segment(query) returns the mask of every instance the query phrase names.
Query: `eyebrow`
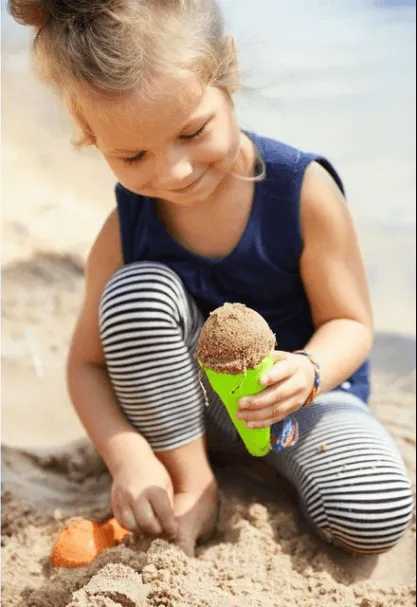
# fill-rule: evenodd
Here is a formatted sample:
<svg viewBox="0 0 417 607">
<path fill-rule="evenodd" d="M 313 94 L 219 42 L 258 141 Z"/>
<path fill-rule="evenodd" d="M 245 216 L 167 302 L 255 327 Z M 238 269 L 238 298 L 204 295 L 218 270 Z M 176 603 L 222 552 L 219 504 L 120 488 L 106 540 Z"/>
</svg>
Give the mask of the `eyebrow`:
<svg viewBox="0 0 417 607">
<path fill-rule="evenodd" d="M 211 121 L 214 116 L 214 112 L 210 112 L 204 116 L 191 119 L 187 124 L 185 124 L 179 132 L 180 133 L 186 130 L 192 126 L 194 122 L 199 121 L 203 118 L 204 125 L 207 125 Z M 145 150 L 137 149 L 113 149 L 107 153 L 111 155 L 124 154 L 128 154 L 132 156 L 142 154 L 140 153 L 145 153 Z"/>
</svg>

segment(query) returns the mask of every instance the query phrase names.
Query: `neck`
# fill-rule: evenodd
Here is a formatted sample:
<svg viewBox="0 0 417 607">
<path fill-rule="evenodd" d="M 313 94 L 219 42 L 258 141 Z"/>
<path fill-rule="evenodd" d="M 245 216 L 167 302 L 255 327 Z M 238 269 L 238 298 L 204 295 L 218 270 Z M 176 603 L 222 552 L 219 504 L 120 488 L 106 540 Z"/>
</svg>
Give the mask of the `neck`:
<svg viewBox="0 0 417 607">
<path fill-rule="evenodd" d="M 236 160 L 231 170 L 231 176 L 237 178 L 251 178 L 255 176 L 255 168 L 257 155 L 256 153 L 256 149 L 253 143 L 245 133 L 241 132 L 240 135 L 240 146 Z"/>
<path fill-rule="evenodd" d="M 257 156 L 255 147 L 251 140 L 241 131 L 239 149 L 235 160 L 224 178 L 210 198 L 202 203 L 212 206 L 216 200 L 220 200 L 226 196 L 231 198 L 230 193 L 236 190 L 237 186 L 242 186 L 246 181 L 246 185 L 252 182 L 252 178 L 255 176 L 256 160 Z"/>
</svg>

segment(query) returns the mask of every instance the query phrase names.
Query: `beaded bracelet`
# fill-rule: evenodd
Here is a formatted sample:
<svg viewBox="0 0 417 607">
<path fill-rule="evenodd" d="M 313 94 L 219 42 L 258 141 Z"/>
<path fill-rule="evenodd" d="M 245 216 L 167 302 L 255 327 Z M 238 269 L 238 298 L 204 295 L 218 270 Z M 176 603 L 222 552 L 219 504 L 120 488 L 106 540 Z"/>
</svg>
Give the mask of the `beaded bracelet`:
<svg viewBox="0 0 417 607">
<path fill-rule="evenodd" d="M 299 351 L 295 351 L 294 354 L 304 356 L 308 358 L 313 366 L 314 370 L 314 383 L 313 388 L 308 398 L 303 406 L 306 407 L 310 405 L 315 399 L 317 395 L 320 388 L 321 382 L 321 370 L 320 366 L 310 353 L 306 351 L 301 350 Z"/>
</svg>

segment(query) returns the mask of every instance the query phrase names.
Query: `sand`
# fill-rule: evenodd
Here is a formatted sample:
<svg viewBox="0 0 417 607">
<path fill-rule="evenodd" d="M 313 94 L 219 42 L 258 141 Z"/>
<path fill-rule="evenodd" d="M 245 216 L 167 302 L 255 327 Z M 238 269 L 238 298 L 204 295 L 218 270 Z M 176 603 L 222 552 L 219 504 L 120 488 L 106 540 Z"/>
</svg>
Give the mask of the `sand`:
<svg viewBox="0 0 417 607">
<path fill-rule="evenodd" d="M 390 553 L 377 558 L 356 558 L 329 547 L 309 534 L 299 519 L 291 495 L 271 475 L 260 482 L 258 472 L 245 470 L 233 462 L 218 469 L 222 495 L 220 518 L 216 535 L 209 544 L 198 547 L 196 559 L 189 559 L 177 548 L 162 540 L 128 537 L 123 545 L 104 551 L 90 567 L 75 569 L 53 569 L 48 561 L 49 551 L 59 529 L 73 516 L 89 516 L 102 523 L 109 515 L 108 502 L 109 478 L 101 462 L 87 441 L 81 440 L 66 446 L 52 456 L 44 450 L 25 451 L 3 446 L 3 605 L 10 607 L 95 607 L 101 606 L 154 607 L 314 607 L 318 605 L 352 607 L 410 607 L 415 604 L 414 560 L 415 556 L 415 523 L 399 546 Z M 397 430 L 403 427 L 400 418 L 396 433 L 408 463 L 412 465 L 410 436 Z M 412 406 L 414 398 L 405 392 L 397 404 L 400 411 Z M 388 401 L 379 409 L 383 415 Z"/>
<path fill-rule="evenodd" d="M 241 304 L 235 304 L 228 303 L 212 312 L 202 328 L 198 345 L 196 356 L 205 366 L 217 372 L 222 373 L 238 374 L 243 373 L 248 369 L 255 369 L 267 355 L 273 351 L 276 345 L 276 339 L 265 320 L 255 311 Z"/>
</svg>

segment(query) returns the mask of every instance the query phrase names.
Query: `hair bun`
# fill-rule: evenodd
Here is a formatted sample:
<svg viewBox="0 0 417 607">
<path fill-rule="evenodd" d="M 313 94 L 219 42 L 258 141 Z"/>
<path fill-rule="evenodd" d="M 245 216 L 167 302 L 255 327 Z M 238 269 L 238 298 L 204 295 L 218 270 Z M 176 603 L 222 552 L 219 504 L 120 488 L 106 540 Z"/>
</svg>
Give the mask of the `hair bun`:
<svg viewBox="0 0 417 607">
<path fill-rule="evenodd" d="M 64 21 L 79 17 L 84 19 L 98 14 L 109 8 L 116 0 L 9 0 L 9 10 L 13 18 L 21 24 L 35 27 L 39 29 L 43 27 L 49 20 Z"/>
<path fill-rule="evenodd" d="M 39 29 L 43 27 L 49 18 L 49 15 L 44 5 L 45 3 L 41 0 L 8 0 L 8 9 L 13 18 L 20 24 L 34 27 Z"/>
</svg>

